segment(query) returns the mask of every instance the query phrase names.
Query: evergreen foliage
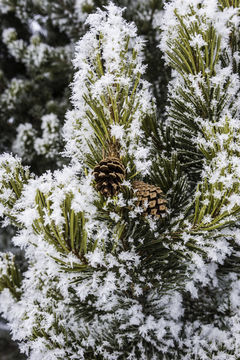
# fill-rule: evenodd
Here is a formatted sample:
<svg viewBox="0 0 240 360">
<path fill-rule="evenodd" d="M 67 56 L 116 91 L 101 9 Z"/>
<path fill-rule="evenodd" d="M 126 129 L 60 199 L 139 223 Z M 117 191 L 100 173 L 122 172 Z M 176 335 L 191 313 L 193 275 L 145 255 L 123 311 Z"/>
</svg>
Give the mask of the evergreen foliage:
<svg viewBox="0 0 240 360">
<path fill-rule="evenodd" d="M 159 90 L 166 79 L 152 88 L 149 82 L 150 77 L 144 64 L 147 58 L 142 38 L 138 36 L 136 26 L 123 18 L 123 10 L 111 3 L 88 16 L 86 23 L 88 30 L 77 44 L 73 63 L 75 70 L 72 86 L 72 108 L 67 112 L 62 134 L 66 142 L 65 151 L 71 162 L 60 170 L 48 171 L 40 176 L 32 175 L 16 155 L 2 154 L 0 160 L 0 193 L 1 211 L 5 224 L 11 223 L 19 229 L 13 243 L 25 250 L 28 268 L 21 274 L 11 254 L 2 254 L 0 269 L 0 309 L 10 325 L 13 337 L 30 360 L 72 359 L 101 360 L 171 359 L 190 360 L 196 359 L 235 360 L 240 357 L 240 282 L 239 273 L 240 239 L 239 224 L 240 206 L 239 179 L 240 175 L 239 112 L 239 34 L 240 0 L 174 0 L 166 2 L 163 16 L 154 20 L 161 31 L 160 48 L 172 73 L 168 89 L 168 104 L 165 109 L 159 98 Z M 119 192 L 112 196 L 97 191 L 93 170 L 100 161 L 109 156 L 116 156 L 127 171 Z M 160 187 L 166 196 L 168 209 L 164 217 L 145 216 L 144 207 L 140 206 L 134 184 L 138 181 Z M 58 150 L 58 142 L 54 136 L 57 113 L 42 114 L 42 130 L 49 128 L 45 150 L 51 155 L 51 147 Z M 47 4 L 53 6 L 49 16 L 53 24 L 60 24 L 68 36 L 75 36 L 68 15 L 62 22 L 58 16 L 61 7 L 52 2 L 43 2 L 41 9 Z M 17 54 L 15 33 L 9 29 L 4 32 L 4 43 Z M 73 2 L 65 0 L 63 3 L 75 23 L 75 18 L 70 6 Z M 162 5 L 153 2 L 150 20 L 152 25 L 154 12 Z M 86 11 L 92 11 L 94 7 L 90 2 L 84 4 Z M 132 15 L 141 9 L 140 5 L 132 8 Z M 55 54 L 67 49 L 59 45 Z M 39 149 L 45 145 L 38 139 Z M 74 9 L 81 3 L 76 1 Z"/>
<path fill-rule="evenodd" d="M 69 83 L 72 79 L 73 73 L 72 60 L 75 42 L 86 32 L 85 20 L 88 14 L 107 4 L 106 0 L 46 0 L 42 1 L 34 0 L 0 0 L 0 128 L 1 134 L 0 151 L 12 152 L 19 155 L 23 159 L 24 164 L 28 164 L 35 173 L 40 174 L 45 170 L 58 168 L 67 160 L 62 158 L 63 145 L 62 130 L 66 109 L 70 107 L 69 96 L 70 96 Z M 160 51 L 157 47 L 159 30 L 154 27 L 156 17 L 162 10 L 162 0 L 146 2 L 138 1 L 129 2 L 125 0 L 115 2 L 122 6 L 127 6 L 128 10 L 124 13 L 129 19 L 136 21 L 143 36 L 149 41 L 145 50 L 147 67 L 147 77 L 153 80 L 155 91 L 159 92 L 159 88 L 165 89 L 164 84 L 168 79 L 158 70 L 159 80 L 150 68 L 161 69 Z M 0 249 L 17 252 L 19 257 L 19 250 L 12 248 L 11 238 L 15 229 L 9 226 L 1 230 L 0 241 Z"/>
</svg>

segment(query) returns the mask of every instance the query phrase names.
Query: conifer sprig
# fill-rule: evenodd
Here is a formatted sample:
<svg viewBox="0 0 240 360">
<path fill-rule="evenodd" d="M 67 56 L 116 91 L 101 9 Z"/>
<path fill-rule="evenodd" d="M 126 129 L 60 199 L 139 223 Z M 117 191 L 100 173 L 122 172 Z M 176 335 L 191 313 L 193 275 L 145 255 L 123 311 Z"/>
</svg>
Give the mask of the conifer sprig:
<svg viewBox="0 0 240 360">
<path fill-rule="evenodd" d="M 14 256 L 10 253 L 3 253 L 0 257 L 0 292 L 7 288 L 16 300 L 19 300 L 21 295 L 21 288 L 20 290 L 22 279 L 21 274 L 19 270 L 17 265 L 16 265 Z"/>
<path fill-rule="evenodd" d="M 17 201 L 21 196 L 23 188 L 33 176 L 30 172 L 28 167 L 22 167 L 21 161 L 18 157 L 14 157 L 8 154 L 3 154 L 0 159 L 0 171 L 1 183 L 0 192 L 1 214 L 2 216 L 6 216 L 14 225 L 21 226 L 16 219 L 16 215 L 13 210 L 14 206 Z"/>
<path fill-rule="evenodd" d="M 225 70 L 229 64 L 225 64 L 224 58 L 223 37 L 214 26 L 214 22 L 206 11 L 204 12 L 204 5 L 199 7 L 190 4 L 186 6 L 186 14 L 179 14 L 177 8 L 173 11 L 176 21 L 174 31 L 174 37 L 169 31 L 169 37 L 163 37 L 162 44 L 162 49 L 165 50 L 165 57 L 168 63 L 177 71 L 178 75 L 172 82 L 172 89 L 170 91 L 170 105 L 168 109 L 169 118 L 173 127 L 176 129 L 175 136 L 175 145 L 179 150 L 181 160 L 186 167 L 190 167 L 192 172 L 200 173 L 204 158 L 199 150 L 199 147 L 193 144 L 192 137 L 204 136 L 204 126 L 205 122 L 209 124 L 219 121 L 223 113 L 227 108 L 234 113 L 234 91 L 236 94 L 236 78 L 233 73 Z M 229 58 L 228 63 L 232 63 Z"/>
<path fill-rule="evenodd" d="M 83 212 L 76 213 L 72 208 L 71 204 L 72 202 L 72 195 L 67 193 L 61 206 L 61 210 L 64 221 L 63 226 L 57 225 L 52 219 L 51 221 L 53 211 L 52 209 L 51 192 L 48 196 L 44 194 L 38 189 L 35 200 L 38 209 L 39 217 L 33 223 L 33 228 L 36 234 L 44 235 L 45 240 L 54 245 L 59 255 L 54 257 L 54 258 L 61 266 L 65 271 L 85 271 L 88 267 L 88 262 L 86 256 L 88 252 L 94 252 L 98 244 L 97 240 L 93 241 L 89 238 L 85 226 L 85 217 Z M 71 264 L 67 259 L 68 255 L 72 254 L 79 262 L 72 260 Z"/>
<path fill-rule="evenodd" d="M 143 41 L 136 36 L 136 27 L 132 24 L 128 24 L 121 16 L 122 12 L 111 3 L 105 12 L 98 10 L 96 14 L 90 15 L 87 21 L 90 26 L 90 31 L 81 39 L 76 48 L 76 55 L 74 62 L 76 72 L 73 84 L 73 94 L 72 99 L 75 110 L 67 115 L 68 120 L 65 126 L 65 137 L 68 142 L 67 149 L 69 156 L 75 155 L 89 167 L 92 168 L 101 160 L 101 156 L 121 156 L 126 166 L 130 163 L 131 169 L 135 159 L 135 164 L 138 168 L 140 164 L 139 158 L 141 152 L 142 134 L 142 124 L 145 116 L 154 116 L 154 104 L 151 98 L 148 83 L 141 78 L 145 71 L 142 58 L 143 46 Z M 143 158 L 142 167 L 145 161 L 147 167 L 147 160 Z M 122 25 L 117 27 L 116 22 Z M 112 36 L 108 37 L 110 31 Z"/>
</svg>

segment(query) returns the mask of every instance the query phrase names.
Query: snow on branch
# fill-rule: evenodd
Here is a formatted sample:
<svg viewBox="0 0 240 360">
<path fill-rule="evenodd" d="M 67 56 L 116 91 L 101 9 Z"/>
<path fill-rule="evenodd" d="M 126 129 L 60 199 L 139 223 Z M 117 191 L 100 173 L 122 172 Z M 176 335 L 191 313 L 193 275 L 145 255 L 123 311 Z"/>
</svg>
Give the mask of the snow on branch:
<svg viewBox="0 0 240 360">
<path fill-rule="evenodd" d="M 123 10 L 110 3 L 104 11 L 100 10 L 88 17 L 87 22 L 90 29 L 77 44 L 75 58 L 73 62 L 76 71 L 72 88 L 72 101 L 75 109 L 68 113 L 64 128 L 65 140 L 67 141 L 66 152 L 70 156 L 86 162 L 86 157 L 90 153 L 92 157 L 87 163 L 92 167 L 100 160 L 103 152 L 107 153 L 111 149 L 116 147 L 121 156 L 131 155 L 135 160 L 135 166 L 145 172 L 149 169 L 148 151 L 142 152 L 141 139 L 143 133 L 141 126 L 142 120 L 147 116 L 152 116 L 154 112 L 154 106 L 148 83 L 140 78 L 145 72 L 142 55 L 144 43 L 141 38 L 137 37 L 135 25 L 124 20 L 122 16 Z M 93 152 L 93 144 L 98 146 L 99 151 Z"/>
</svg>

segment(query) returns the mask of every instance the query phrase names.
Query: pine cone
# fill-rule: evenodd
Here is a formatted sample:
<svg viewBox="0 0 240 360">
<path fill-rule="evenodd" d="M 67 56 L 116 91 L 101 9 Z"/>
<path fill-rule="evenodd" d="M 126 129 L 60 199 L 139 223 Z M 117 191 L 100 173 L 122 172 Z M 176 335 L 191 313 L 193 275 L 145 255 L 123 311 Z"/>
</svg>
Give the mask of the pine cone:
<svg viewBox="0 0 240 360">
<path fill-rule="evenodd" d="M 141 181 L 136 181 L 133 183 L 133 187 L 136 191 L 136 195 L 138 199 L 137 204 L 137 206 L 143 207 L 144 211 L 144 213 L 143 211 L 144 216 L 151 215 L 157 218 L 163 217 L 167 210 L 167 205 L 166 207 L 167 202 L 161 189 L 160 188 L 153 185 L 148 184 Z"/>
<path fill-rule="evenodd" d="M 96 189 L 101 192 L 102 195 L 107 196 L 112 196 L 116 195 L 119 191 L 122 183 L 125 177 L 126 172 L 125 168 L 119 158 L 115 157 L 109 157 L 100 161 L 100 163 L 95 166 L 93 174 L 95 178 L 96 184 Z"/>
</svg>

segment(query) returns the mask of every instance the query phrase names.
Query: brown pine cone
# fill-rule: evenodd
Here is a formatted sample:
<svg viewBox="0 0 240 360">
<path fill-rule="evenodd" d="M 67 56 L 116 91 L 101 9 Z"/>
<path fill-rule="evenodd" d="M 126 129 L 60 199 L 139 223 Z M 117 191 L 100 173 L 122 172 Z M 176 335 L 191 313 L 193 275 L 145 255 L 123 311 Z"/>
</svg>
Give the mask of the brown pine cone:
<svg viewBox="0 0 240 360">
<path fill-rule="evenodd" d="M 125 178 L 126 173 L 125 168 L 120 159 L 116 157 L 109 157 L 100 161 L 100 163 L 95 166 L 93 173 L 96 183 L 96 189 L 101 192 L 101 194 L 108 197 L 116 195 L 119 191 L 122 183 Z"/>
<path fill-rule="evenodd" d="M 137 204 L 137 206 L 143 207 L 144 211 L 144 213 L 143 211 L 144 216 L 151 215 L 157 218 L 163 217 L 166 213 L 167 209 L 166 203 L 167 205 L 167 200 L 166 200 L 162 191 L 159 187 L 145 183 L 142 181 L 136 181 L 133 183 L 133 187 L 136 191 L 136 195 L 138 199 Z"/>
</svg>

